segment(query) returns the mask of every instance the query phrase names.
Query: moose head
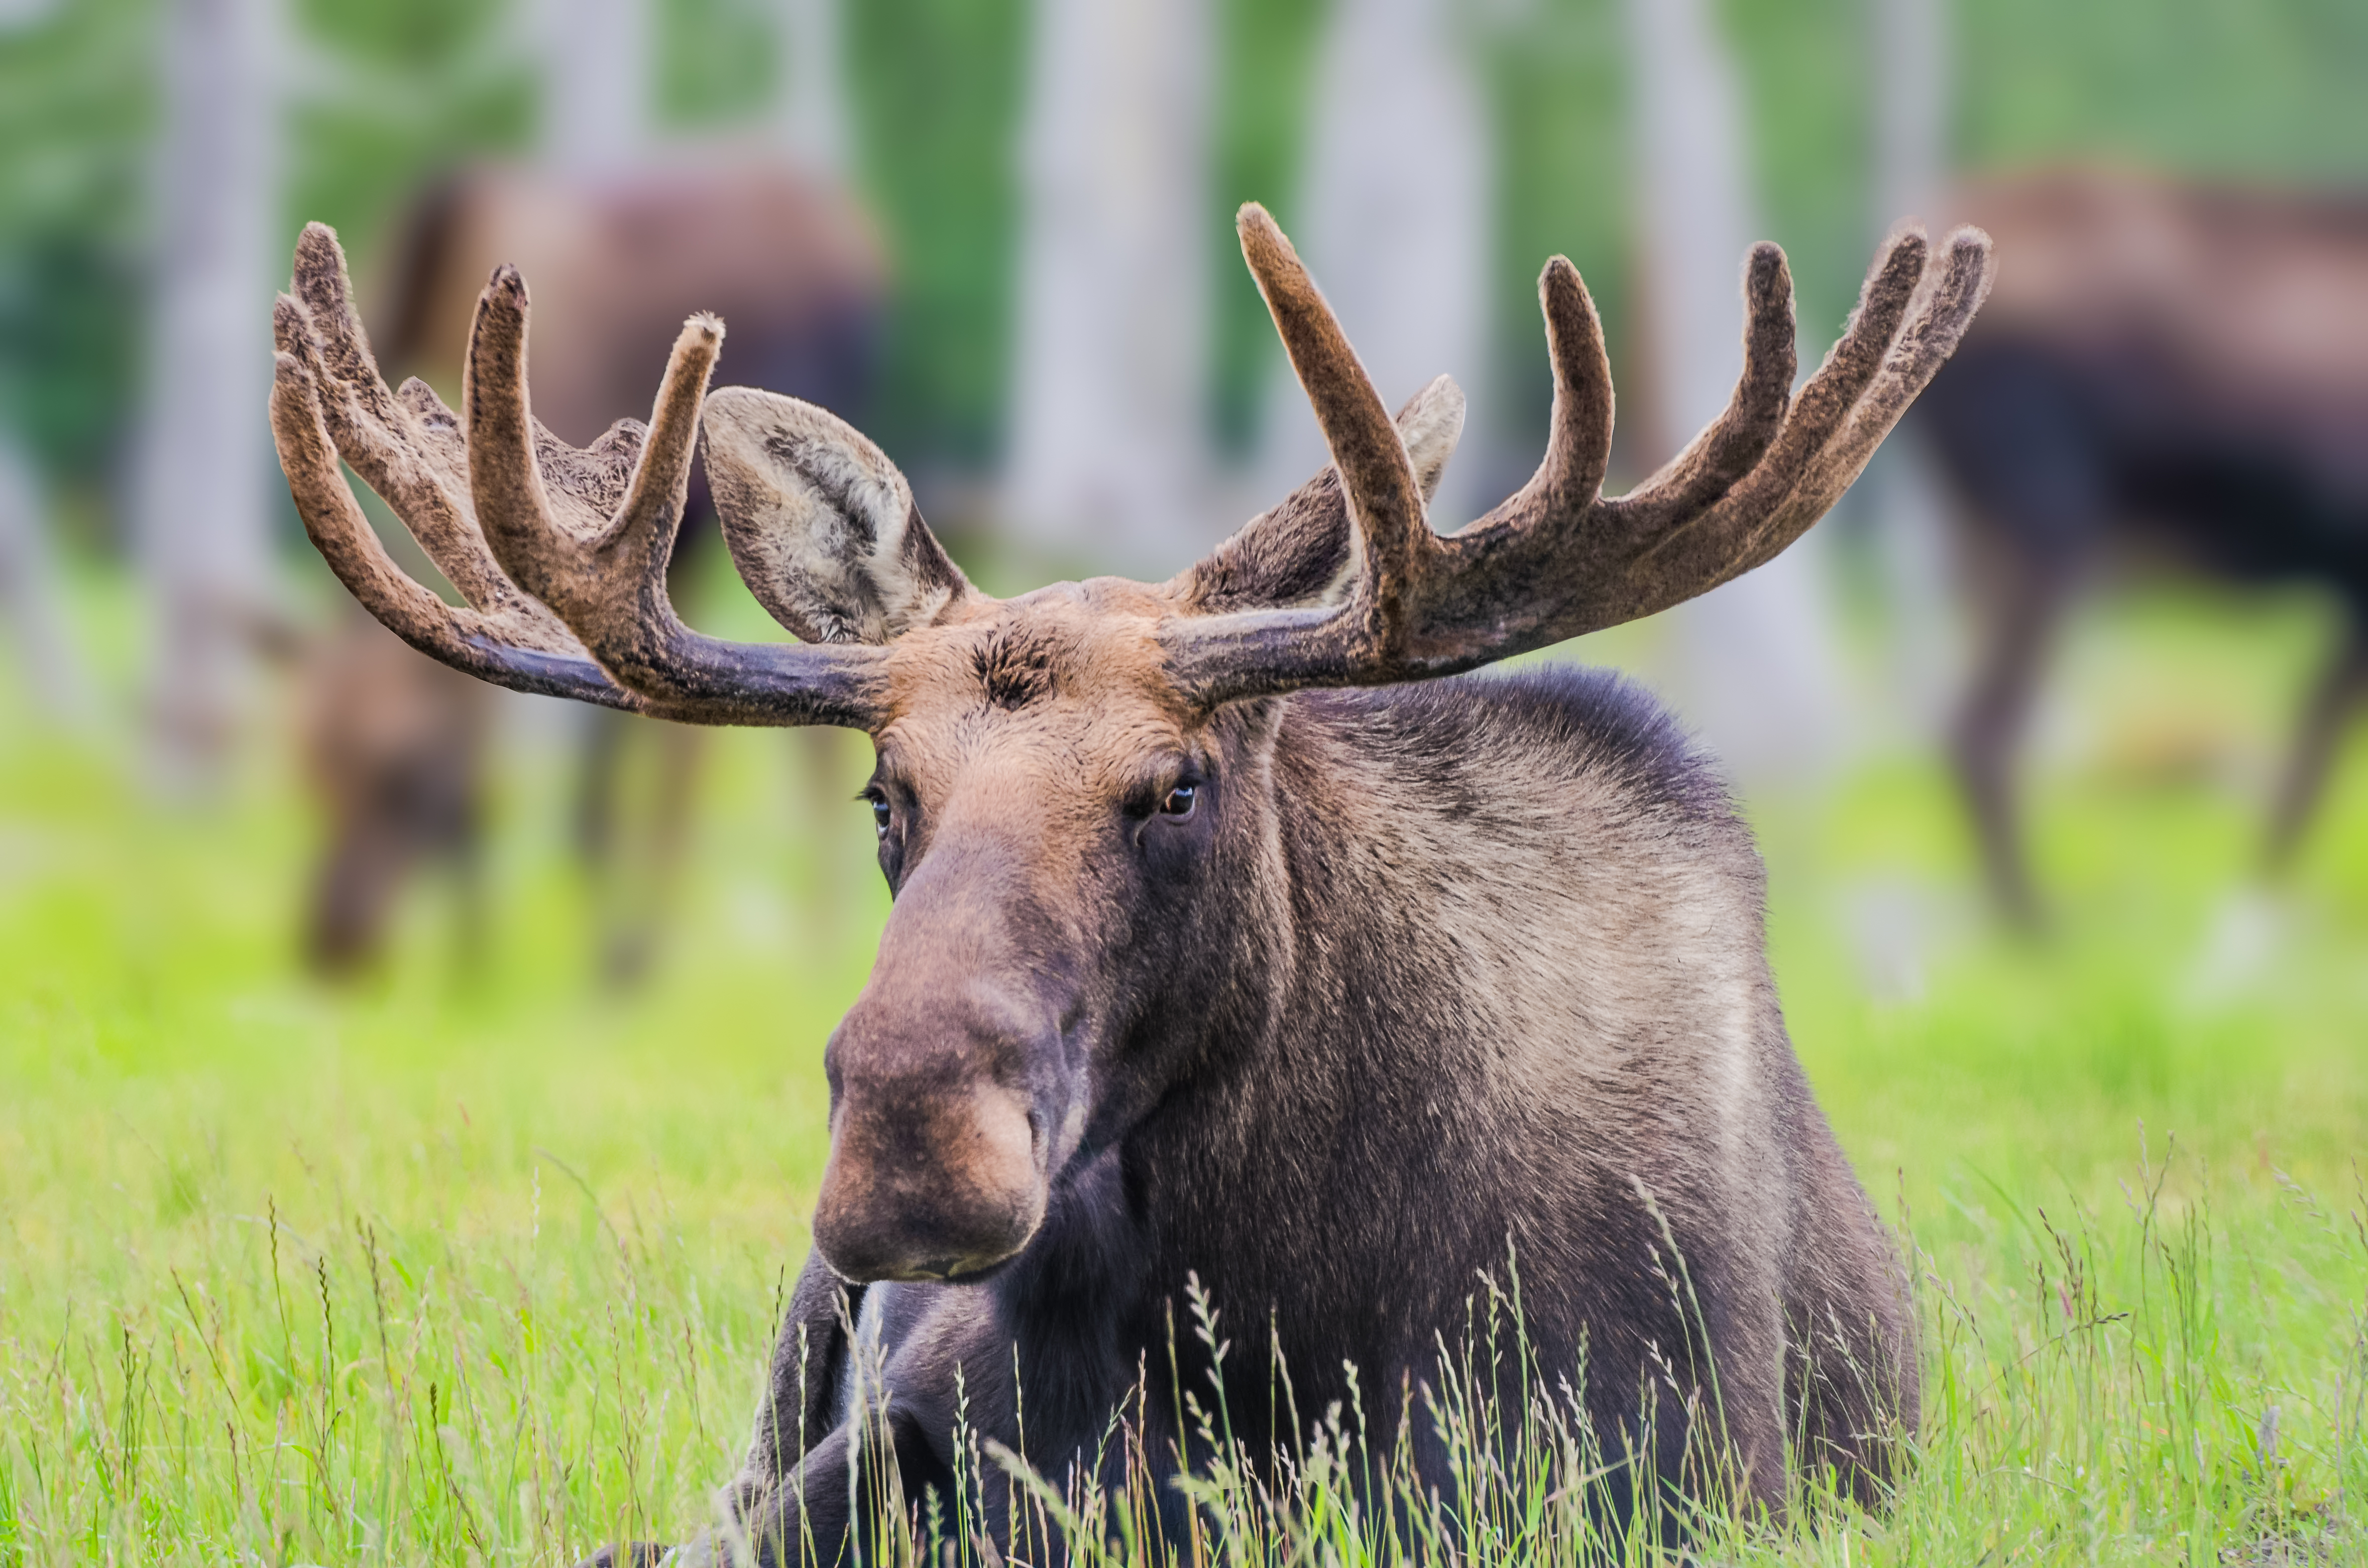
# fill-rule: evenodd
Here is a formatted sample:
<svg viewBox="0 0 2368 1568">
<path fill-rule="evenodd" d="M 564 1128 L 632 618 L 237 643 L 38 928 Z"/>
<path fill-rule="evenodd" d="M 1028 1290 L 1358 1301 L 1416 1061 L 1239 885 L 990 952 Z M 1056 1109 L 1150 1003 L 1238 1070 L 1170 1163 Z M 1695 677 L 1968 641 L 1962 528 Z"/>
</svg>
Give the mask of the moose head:
<svg viewBox="0 0 2368 1568">
<path fill-rule="evenodd" d="M 1094 578 L 999 601 L 974 589 L 927 529 L 903 476 L 875 445 L 821 408 L 746 387 L 707 391 L 724 326 L 694 315 L 675 344 L 648 426 L 625 419 L 582 450 L 552 438 L 529 410 L 525 281 L 498 268 L 478 303 L 459 415 L 416 379 L 390 392 L 375 369 L 331 231 L 308 226 L 296 251 L 295 292 L 278 302 L 273 433 L 306 529 L 359 601 L 420 651 L 497 684 L 698 724 L 844 725 L 871 735 L 879 762 L 867 789 L 894 905 L 871 980 L 828 1044 L 832 1146 L 814 1228 L 822 1256 L 847 1279 L 977 1278 L 1027 1248 L 1064 1168 L 1119 1136 L 1190 1074 L 1207 1036 L 1162 1021 L 1257 1005 L 1232 979 L 1272 961 L 1257 907 L 1292 896 L 1272 868 L 1277 812 L 1359 810 L 1356 799 L 1296 796 L 1267 744 L 1286 693 L 1444 676 L 1677 605 L 1774 557 L 1832 505 L 1954 346 L 1989 281 L 1987 239 L 1964 230 L 1932 257 L 1922 232 L 1903 229 L 1882 250 L 1842 339 L 1796 393 L 1793 293 L 1782 253 L 1763 244 L 1748 259 L 1743 373 L 1727 409 L 1662 471 L 1622 497 L 1602 496 L 1613 403 L 1600 321 L 1575 267 L 1556 256 L 1539 283 L 1556 387 L 1546 457 L 1525 487 L 1459 534 L 1434 533 L 1425 509 L 1463 425 L 1462 394 L 1442 376 L 1391 416 L 1303 264 L 1263 208 L 1241 210 L 1241 245 L 1326 438 L 1332 467 L 1166 584 Z M 738 571 L 796 643 L 730 643 L 688 629 L 669 605 L 665 575 L 701 432 L 712 488 Z M 466 602 L 451 607 L 392 563 L 339 470 L 340 458 L 389 503 Z"/>
</svg>

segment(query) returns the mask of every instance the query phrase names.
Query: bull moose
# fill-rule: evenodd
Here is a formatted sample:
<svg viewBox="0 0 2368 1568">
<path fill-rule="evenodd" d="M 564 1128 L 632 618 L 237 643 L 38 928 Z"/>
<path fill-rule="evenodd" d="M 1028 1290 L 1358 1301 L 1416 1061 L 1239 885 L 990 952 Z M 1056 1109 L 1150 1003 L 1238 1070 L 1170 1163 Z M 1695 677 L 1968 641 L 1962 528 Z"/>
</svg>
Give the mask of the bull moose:
<svg viewBox="0 0 2368 1568">
<path fill-rule="evenodd" d="M 2041 907 L 2023 854 L 2013 776 L 2015 755 L 2056 627 L 2106 557 L 2173 562 L 2232 582 L 2302 581 L 2330 591 L 2341 617 L 2336 642 L 2291 746 L 2272 807 L 2265 859 L 2274 871 L 2293 858 L 2351 719 L 2368 700 L 2368 201 L 2174 182 L 2115 170 L 2069 167 L 1995 178 L 1969 186 L 1957 200 L 2015 259 L 1998 295 L 1916 415 L 1956 494 L 1974 562 L 1983 649 L 1952 739 L 1995 902 L 2014 920 L 2034 924 Z"/>
<path fill-rule="evenodd" d="M 1744 370 L 1727 410 L 1667 467 L 1624 497 L 1601 496 L 1613 407 L 1601 330 L 1576 268 L 1554 257 L 1539 284 L 1556 387 L 1546 457 L 1525 487 L 1462 533 L 1436 535 L 1425 509 L 1462 426 L 1462 394 L 1442 376 L 1391 416 L 1289 242 L 1255 203 L 1239 214 L 1241 246 L 1328 443 L 1332 466 L 1166 584 L 1096 578 L 998 601 L 975 590 L 928 532 L 896 467 L 854 428 L 790 397 L 708 384 L 724 328 L 694 315 L 676 341 L 648 426 L 624 420 L 581 450 L 540 429 L 528 407 L 526 284 L 500 267 L 478 304 L 459 414 L 416 381 L 387 390 L 353 313 L 335 235 L 309 226 L 278 310 L 273 433 L 307 529 L 353 594 L 417 648 L 493 682 L 695 723 L 851 726 L 875 742 L 870 799 L 893 905 L 869 983 L 826 1046 L 831 1142 L 812 1232 L 745 1467 L 689 1559 L 747 1551 L 768 1563 L 848 1546 L 858 1483 L 951 1494 L 957 1417 L 1055 1478 L 1091 1465 L 1115 1405 L 1138 1387 L 1148 1465 L 1188 1463 L 1182 1385 L 1235 1379 L 1232 1423 L 1254 1452 L 1293 1442 L 1256 1361 L 1175 1343 L 1170 1312 L 1191 1283 L 1235 1323 L 1265 1324 L 1304 1411 L 1343 1398 L 1350 1362 L 1384 1430 L 1431 1384 L 1477 1272 L 1519 1259 L 1528 1334 L 1543 1364 L 1579 1369 L 1587 1420 L 1634 1452 L 1620 1514 L 1711 1487 L 1688 1455 L 1713 1446 L 1733 1494 L 1780 1511 L 1793 1475 L 1816 1469 L 1877 1497 L 1918 1414 L 1916 1338 L 1900 1262 L 1815 1103 L 1782 1024 L 1764 948 L 1762 867 L 1711 768 L 1647 700 L 1610 676 L 1549 667 L 1500 678 L 1443 678 L 1676 604 L 1770 559 L 1828 509 L 1958 340 L 1991 275 L 1987 237 L 1902 228 L 1881 250 L 1844 335 L 1797 394 L 1792 284 L 1782 251 L 1762 244 L 1747 261 Z M 749 588 L 799 642 L 734 644 L 688 629 L 667 602 L 664 572 L 700 437 L 728 545 Z M 339 458 L 391 504 L 467 601 L 451 607 L 397 571 L 363 518 Z M 850 1418 L 851 1347 L 877 1336 L 886 1402 Z M 1679 1390 L 1675 1418 L 1640 1429 L 1639 1391 L 1654 1377 Z M 1443 1452 L 1417 1418 L 1416 1460 L 1452 1494 Z M 1163 1485 L 1166 1528 L 1184 1529 L 1189 1501 Z M 1004 1540 L 1013 1516 L 989 1500 L 985 1531 Z M 1661 1283 L 1675 1249 L 1689 1304 Z"/>
</svg>

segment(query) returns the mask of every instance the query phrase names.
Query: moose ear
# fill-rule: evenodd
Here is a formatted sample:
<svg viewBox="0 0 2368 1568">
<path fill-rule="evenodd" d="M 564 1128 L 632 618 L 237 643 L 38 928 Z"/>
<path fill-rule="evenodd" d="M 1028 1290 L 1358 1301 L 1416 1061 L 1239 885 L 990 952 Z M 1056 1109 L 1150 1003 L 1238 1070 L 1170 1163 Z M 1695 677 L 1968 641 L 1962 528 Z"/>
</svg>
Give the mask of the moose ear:
<svg viewBox="0 0 2368 1568">
<path fill-rule="evenodd" d="M 827 411 L 792 398 L 751 388 L 728 386 L 708 396 L 703 417 L 707 472 L 729 549 L 749 589 L 780 624 L 806 642 L 882 643 L 933 619 L 974 591 L 924 524 L 904 475 L 872 442 Z"/>
<path fill-rule="evenodd" d="M 1202 614 L 1326 603 L 1345 587 L 1354 565 L 1351 528 L 1338 471 L 1328 466 L 1276 506 L 1247 523 L 1170 586 L 1192 611 Z M 1442 374 L 1415 395 L 1398 413 L 1395 422 L 1426 502 L 1433 497 L 1463 430 L 1465 399 L 1452 378 Z"/>
</svg>

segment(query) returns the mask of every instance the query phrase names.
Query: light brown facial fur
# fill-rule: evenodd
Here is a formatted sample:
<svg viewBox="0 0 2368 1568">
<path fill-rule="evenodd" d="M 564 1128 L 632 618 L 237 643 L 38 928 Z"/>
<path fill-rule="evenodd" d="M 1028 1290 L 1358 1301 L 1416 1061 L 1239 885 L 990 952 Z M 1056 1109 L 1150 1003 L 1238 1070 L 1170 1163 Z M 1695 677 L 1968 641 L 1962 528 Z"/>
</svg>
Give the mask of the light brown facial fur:
<svg viewBox="0 0 2368 1568">
<path fill-rule="evenodd" d="M 1199 797 L 1186 812 L 1172 810 L 1178 784 L 1209 790 L 1208 723 L 1180 704 L 1164 676 L 1151 632 L 1168 600 L 1160 591 L 1112 579 L 1050 588 L 1008 603 L 972 597 L 951 619 L 900 638 L 890 659 L 889 717 L 875 736 L 879 763 L 867 791 L 885 811 L 880 858 L 897 898 L 871 982 L 833 1038 L 827 1057 L 834 1096 L 833 1146 L 816 1219 L 817 1243 L 843 1276 L 862 1278 L 972 1276 L 1018 1253 L 1042 1217 L 1051 1181 L 1075 1153 L 1087 1119 L 1098 1060 L 1126 985 L 1110 949 L 1158 911 L 1133 907 L 1156 872 L 1143 863 L 1203 848 L 1207 824 Z"/>
</svg>

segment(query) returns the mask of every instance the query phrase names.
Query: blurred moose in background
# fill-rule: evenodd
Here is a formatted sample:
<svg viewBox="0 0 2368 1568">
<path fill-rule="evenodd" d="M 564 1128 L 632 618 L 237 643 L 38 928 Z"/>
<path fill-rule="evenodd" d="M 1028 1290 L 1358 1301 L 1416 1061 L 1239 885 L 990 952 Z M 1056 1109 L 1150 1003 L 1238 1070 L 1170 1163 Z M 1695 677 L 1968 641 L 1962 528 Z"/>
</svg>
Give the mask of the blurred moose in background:
<svg viewBox="0 0 2368 1568">
<path fill-rule="evenodd" d="M 451 175 L 414 205 L 377 289 L 380 356 L 397 373 L 446 374 L 461 359 L 477 296 L 495 266 L 512 262 L 537 278 L 536 414 L 561 439 L 586 443 L 618 416 L 645 413 L 648 384 L 688 312 L 708 309 L 731 318 L 736 377 L 855 416 L 867 389 L 884 282 L 883 258 L 869 222 L 837 187 L 774 160 L 702 161 L 593 175 L 493 165 Z M 307 678 L 303 748 L 333 823 L 306 941 L 316 966 L 336 972 L 364 963 L 380 942 L 386 912 L 405 871 L 426 852 L 450 853 L 471 866 L 484 760 L 482 688 L 411 651 L 375 626 L 321 644 Z M 694 730 L 603 710 L 586 734 L 575 836 L 595 881 L 604 971 L 613 982 L 633 981 L 651 961 L 686 833 L 700 741 Z M 704 489 L 695 486 L 672 575 L 676 603 L 698 601 L 685 558 L 717 537 Z M 634 770 L 650 776 L 638 794 L 625 781 Z"/>
<path fill-rule="evenodd" d="M 416 653 L 373 620 L 347 612 L 334 633 L 282 637 L 300 669 L 299 735 L 304 770 L 328 821 L 305 921 L 304 956 L 317 973 L 340 977 L 365 966 L 381 950 L 396 896 L 413 870 L 425 862 L 448 861 L 459 883 L 459 950 L 464 961 L 476 950 L 482 924 L 481 846 L 487 703 L 483 687 Z"/>
<path fill-rule="evenodd" d="M 1981 649 L 1954 737 L 1955 762 L 1975 821 L 1991 891 L 2011 919 L 2032 925 L 2041 912 L 2023 854 L 2013 778 L 2015 757 L 2053 636 L 2069 606 L 2107 559 L 2169 562 L 2232 581 L 2303 581 L 2332 590 L 2343 608 L 2340 638 L 2305 708 L 2272 805 L 2265 858 L 2273 872 L 2290 860 L 2327 778 L 2347 721 L 2368 697 L 2368 200 L 2180 184 L 2131 174 L 2077 169 L 2043 172 L 1970 187 L 1959 208 L 1997 239 L 2000 278 L 1987 306 L 1916 414 L 1960 500 L 1977 585 Z"/>
</svg>

